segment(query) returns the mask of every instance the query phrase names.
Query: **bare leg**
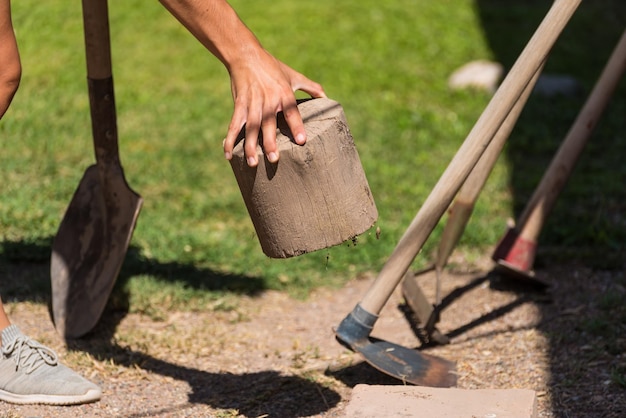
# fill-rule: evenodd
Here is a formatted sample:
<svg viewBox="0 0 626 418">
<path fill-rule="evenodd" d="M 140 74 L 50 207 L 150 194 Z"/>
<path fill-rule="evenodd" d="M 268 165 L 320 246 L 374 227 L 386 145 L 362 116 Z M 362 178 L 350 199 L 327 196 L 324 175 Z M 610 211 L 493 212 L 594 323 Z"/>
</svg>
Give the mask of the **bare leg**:
<svg viewBox="0 0 626 418">
<path fill-rule="evenodd" d="M 17 89 L 19 83 L 21 72 L 21 68 L 19 56 L 11 19 L 10 4 L 10 0 L 0 0 L 0 61 L 3 65 L 0 69 L 0 120 L 8 107 Z M 0 298 L 0 347 L 1 345 L 1 333 L 10 323 Z"/>
<path fill-rule="evenodd" d="M 1 331 L 10 325 L 10 321 L 4 309 L 1 298 L 0 300 L 0 347 L 2 343 L 1 336 Z"/>
<path fill-rule="evenodd" d="M 0 67 L 0 120 L 9 106 L 18 87 L 21 75 L 21 67 L 19 54 L 11 20 L 10 7 L 10 0 L 0 0 L 0 63 L 3 63 Z"/>
</svg>

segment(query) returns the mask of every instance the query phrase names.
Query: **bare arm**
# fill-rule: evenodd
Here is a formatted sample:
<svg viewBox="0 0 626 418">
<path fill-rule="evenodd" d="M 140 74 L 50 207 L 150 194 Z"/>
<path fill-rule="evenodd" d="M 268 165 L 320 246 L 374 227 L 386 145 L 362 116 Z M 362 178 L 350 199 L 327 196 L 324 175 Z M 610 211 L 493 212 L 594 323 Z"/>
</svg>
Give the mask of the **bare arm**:
<svg viewBox="0 0 626 418">
<path fill-rule="evenodd" d="M 10 0 L 0 0 L 0 120 L 7 110 L 18 87 L 21 75 L 21 65 L 18 50 L 11 19 L 10 4 Z"/>
<path fill-rule="evenodd" d="M 163 5 L 213 54 L 224 64 L 231 77 L 231 87 L 234 100 L 234 111 L 224 143 L 224 152 L 227 159 L 231 159 L 236 137 L 245 123 L 246 127 L 245 153 L 249 166 L 257 166 L 256 151 L 259 133 L 263 135 L 263 150 L 271 162 L 277 161 L 279 156 L 276 144 L 276 113 L 283 111 L 286 120 L 297 143 L 302 144 L 307 140 L 302 120 L 297 108 L 294 91 L 301 90 L 315 97 L 326 97 L 323 88 L 278 60 L 265 50 L 255 36 L 243 23 L 229 4 L 224 0 L 160 0 Z"/>
</svg>

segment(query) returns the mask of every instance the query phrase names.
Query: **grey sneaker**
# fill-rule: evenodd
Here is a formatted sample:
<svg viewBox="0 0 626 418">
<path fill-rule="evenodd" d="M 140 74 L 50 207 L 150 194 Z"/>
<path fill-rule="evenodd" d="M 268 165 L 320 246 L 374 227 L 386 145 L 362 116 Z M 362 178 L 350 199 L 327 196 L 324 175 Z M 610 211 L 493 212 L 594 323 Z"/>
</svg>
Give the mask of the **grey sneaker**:
<svg viewBox="0 0 626 418">
<path fill-rule="evenodd" d="M 55 352 L 22 334 L 17 326 L 11 325 L 2 331 L 2 351 L 0 359 L 0 400 L 13 403 L 26 404 L 43 404 L 66 405 L 80 404 L 97 401 L 101 398 L 101 391 L 99 387 L 83 378 L 67 367 L 59 363 Z"/>
</svg>

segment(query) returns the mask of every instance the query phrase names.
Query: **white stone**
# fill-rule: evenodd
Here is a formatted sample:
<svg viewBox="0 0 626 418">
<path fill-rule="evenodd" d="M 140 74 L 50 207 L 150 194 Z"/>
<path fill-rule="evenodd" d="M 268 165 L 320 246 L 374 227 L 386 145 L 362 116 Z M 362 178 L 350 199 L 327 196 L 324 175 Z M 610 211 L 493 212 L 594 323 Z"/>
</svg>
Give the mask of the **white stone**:
<svg viewBox="0 0 626 418">
<path fill-rule="evenodd" d="M 484 60 L 476 60 L 468 63 L 459 68 L 452 73 L 448 80 L 448 84 L 451 89 L 464 89 L 473 88 L 486 91 L 492 93 L 496 90 L 503 76 L 504 70 L 502 65 L 496 62 Z"/>
</svg>

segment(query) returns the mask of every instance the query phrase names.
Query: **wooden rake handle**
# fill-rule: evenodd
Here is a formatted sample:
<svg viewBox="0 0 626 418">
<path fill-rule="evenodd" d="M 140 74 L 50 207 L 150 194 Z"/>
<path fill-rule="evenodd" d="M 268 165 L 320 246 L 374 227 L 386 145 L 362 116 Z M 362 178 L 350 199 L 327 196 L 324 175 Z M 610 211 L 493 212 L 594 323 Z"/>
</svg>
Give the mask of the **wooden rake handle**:
<svg viewBox="0 0 626 418">
<path fill-rule="evenodd" d="M 496 162 L 530 95 L 543 68 L 543 63 L 526 86 L 522 94 L 517 100 L 515 104 L 465 181 L 449 210 L 449 215 L 438 247 L 435 265 L 435 269 L 443 269 L 464 231 L 473 211 L 476 202 Z"/>
<path fill-rule="evenodd" d="M 526 86 L 545 60 L 552 46 L 582 0 L 556 0 L 520 55 L 509 73 L 435 186 L 380 272 L 377 278 L 360 303 L 361 308 L 374 315 L 378 315 L 403 277 L 430 234 L 486 148 L 522 93 Z"/>
<path fill-rule="evenodd" d="M 624 31 L 595 85 L 591 93 L 563 141 L 518 221 L 516 228 L 521 238 L 527 241 L 536 242 L 547 217 L 553 207 L 558 196 L 565 185 L 581 153 L 626 69 L 626 31 Z"/>
</svg>

